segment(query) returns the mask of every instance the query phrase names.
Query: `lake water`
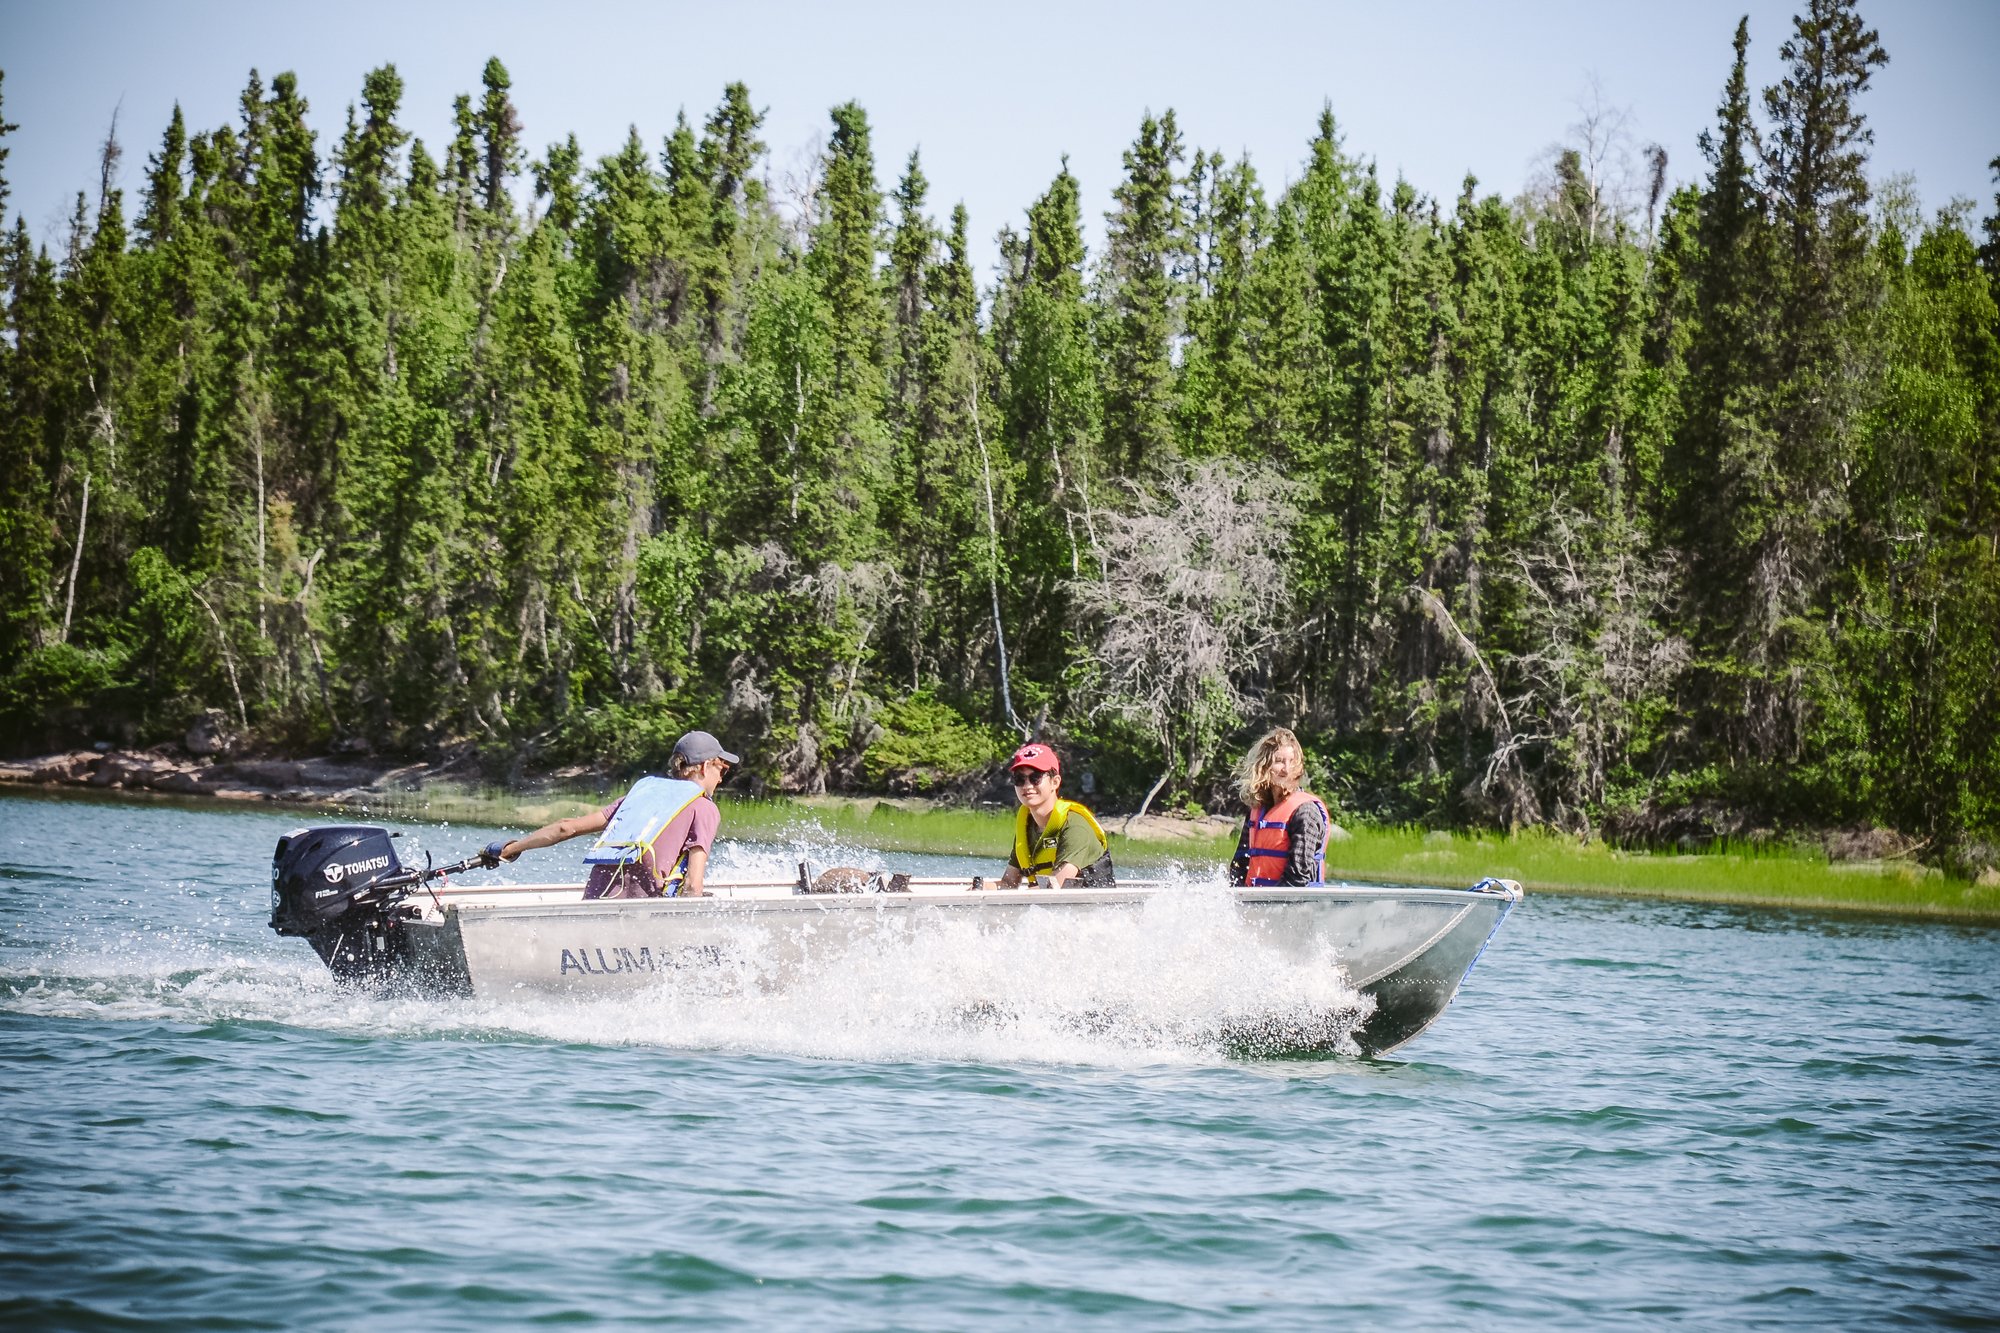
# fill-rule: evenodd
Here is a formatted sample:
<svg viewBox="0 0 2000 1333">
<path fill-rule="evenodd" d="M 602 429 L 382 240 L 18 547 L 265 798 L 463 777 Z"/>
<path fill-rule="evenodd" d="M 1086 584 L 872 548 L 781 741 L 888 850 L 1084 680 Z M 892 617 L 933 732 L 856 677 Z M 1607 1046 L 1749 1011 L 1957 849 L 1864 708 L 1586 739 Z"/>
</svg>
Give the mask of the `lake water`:
<svg viewBox="0 0 2000 1333">
<path fill-rule="evenodd" d="M 1028 979 L 1018 1020 L 1001 1026 L 938 1021 L 980 1000 L 981 959 L 931 960 L 920 985 L 831 977 L 811 1002 L 520 1004 L 370 999 L 338 989 L 305 944 L 267 930 L 269 852 L 299 815 L 0 796 L 0 1324 L 9 1328 L 474 1329 L 531 1325 L 869 1328 L 1458 1326 L 1484 1328 L 1997 1326 L 2000 1278 L 2000 931 L 1783 912 L 1533 896 L 1508 920 L 1446 1017 L 1393 1060 L 1234 1061 L 1204 1034 L 1217 989 L 1310 988 L 1313 978 L 1202 972 L 1196 916 L 1171 940 L 1136 940 L 1105 965 L 1140 986 L 1148 957 L 1166 961 L 1128 1023 L 1075 1022 L 1076 959 L 1028 950 L 1007 961 Z M 486 827 L 405 825 L 411 847 L 454 859 L 496 835 Z M 723 844 L 717 874 L 788 868 L 793 848 Z M 518 879 L 558 877 L 575 859 L 561 848 L 524 862 Z M 995 869 L 951 859 L 885 856 L 874 862 L 919 871 Z M 800 831 L 821 861 L 868 859 Z"/>
</svg>

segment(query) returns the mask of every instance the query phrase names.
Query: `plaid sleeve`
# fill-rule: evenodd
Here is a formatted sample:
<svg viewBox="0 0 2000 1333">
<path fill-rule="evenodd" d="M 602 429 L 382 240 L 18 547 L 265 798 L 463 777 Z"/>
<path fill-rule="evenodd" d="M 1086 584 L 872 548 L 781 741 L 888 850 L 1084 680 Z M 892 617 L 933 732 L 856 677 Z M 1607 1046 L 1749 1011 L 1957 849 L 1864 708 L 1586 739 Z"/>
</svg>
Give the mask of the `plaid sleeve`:
<svg viewBox="0 0 2000 1333">
<path fill-rule="evenodd" d="M 1319 879 L 1319 860 L 1325 843 L 1327 823 L 1322 807 L 1315 801 L 1303 801 L 1288 820 L 1286 829 L 1289 842 L 1289 855 L 1283 881 L 1288 885 L 1309 885 Z"/>
</svg>

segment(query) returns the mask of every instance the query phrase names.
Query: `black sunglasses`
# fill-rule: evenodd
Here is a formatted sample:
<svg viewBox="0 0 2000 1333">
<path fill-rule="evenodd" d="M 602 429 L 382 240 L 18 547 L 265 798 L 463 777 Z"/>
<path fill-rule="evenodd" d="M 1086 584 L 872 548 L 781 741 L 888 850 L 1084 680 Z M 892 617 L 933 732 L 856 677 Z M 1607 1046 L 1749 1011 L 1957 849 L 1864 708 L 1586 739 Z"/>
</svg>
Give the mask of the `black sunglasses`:
<svg viewBox="0 0 2000 1333">
<path fill-rule="evenodd" d="M 1014 786 L 1032 786 L 1038 784 L 1050 775 L 1044 772 L 1036 771 L 1025 771 L 1012 774 L 1012 782 Z"/>
</svg>

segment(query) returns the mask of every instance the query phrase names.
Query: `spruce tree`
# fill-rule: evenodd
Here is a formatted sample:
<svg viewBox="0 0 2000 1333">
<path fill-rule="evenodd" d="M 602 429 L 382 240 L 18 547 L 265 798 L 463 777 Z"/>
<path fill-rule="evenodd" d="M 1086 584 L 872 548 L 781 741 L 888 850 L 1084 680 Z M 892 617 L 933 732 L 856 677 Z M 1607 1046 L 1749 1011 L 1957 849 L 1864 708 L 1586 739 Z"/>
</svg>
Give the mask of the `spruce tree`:
<svg viewBox="0 0 2000 1333">
<path fill-rule="evenodd" d="M 158 250 L 172 240 L 181 205 L 184 186 L 183 173 L 186 166 L 187 135 L 184 117 L 177 101 L 159 152 L 149 160 L 145 200 L 136 224 L 141 242 Z"/>
<path fill-rule="evenodd" d="M 892 531 L 906 532 L 921 521 L 926 463 L 926 443 L 919 418 L 926 314 L 926 277 L 937 243 L 935 229 L 923 210 L 929 185 L 921 170 L 919 154 L 913 150 L 895 193 L 896 223 L 889 245 L 889 265 L 885 275 L 893 341 L 886 420 L 893 437 L 893 481 L 882 512 Z"/>
<path fill-rule="evenodd" d="M 363 80 L 362 101 L 366 112 L 357 134 L 344 145 L 337 162 L 340 174 L 335 234 L 349 261 L 378 258 L 391 242 L 388 229 L 397 185 L 397 156 L 410 136 L 396 123 L 405 86 L 393 63 L 370 70 Z"/>
<path fill-rule="evenodd" d="M 814 387 L 820 426 L 800 436 L 800 468 L 795 490 L 799 508 L 794 550 L 802 556 L 855 557 L 872 545 L 874 511 L 886 479 L 889 458 L 881 420 L 887 391 L 888 318 L 877 275 L 884 201 L 875 178 L 870 128 L 861 106 L 851 102 L 834 108 L 814 228 L 804 266 L 829 323 L 827 379 Z"/>
<path fill-rule="evenodd" d="M 1049 682 L 1059 677 L 1065 654 L 1061 646 L 1062 583 L 1096 567 L 1099 544 L 1094 511 L 1102 482 L 1091 465 L 1101 446 L 1100 368 L 1083 281 L 1085 252 L 1080 215 L 1080 185 L 1065 162 L 1047 191 L 1029 210 L 1027 232 L 1006 290 L 995 301 L 1009 455 L 1021 478 L 1020 502 L 1014 508 L 1013 591 L 1034 614 L 1021 623 L 1021 661 Z"/>
<path fill-rule="evenodd" d="M 509 96 L 511 80 L 503 64 L 495 56 L 487 61 L 481 77 L 484 89 L 476 121 L 480 158 L 480 205 L 491 229 L 497 233 L 511 226 L 514 214 L 507 183 L 520 170 L 522 154 L 520 146 L 521 124 Z"/>
<path fill-rule="evenodd" d="M 937 587 L 934 611 L 923 606 L 918 628 L 927 652 L 913 654 L 913 676 L 921 688 L 928 659 L 953 698 L 971 714 L 1009 723 L 1013 706 L 1006 621 L 1001 617 L 999 515 L 1007 508 L 1012 479 L 998 448 L 998 414 L 990 396 L 991 369 L 979 325 L 979 300 L 969 257 L 968 218 L 963 204 L 955 205 L 941 256 L 926 272 L 924 336 L 920 354 L 918 429 L 925 441 L 925 463 L 918 507 L 924 515 L 929 545 L 921 566 L 922 577 Z"/>
<path fill-rule="evenodd" d="M 1765 179 L 1787 264 L 1780 311 L 1781 369 L 1790 371 L 1818 350 L 1815 335 L 1840 323 L 1853 300 L 1868 242 L 1866 149 L 1874 137 L 1856 103 L 1877 69 L 1889 61 L 1874 30 L 1863 27 L 1854 0 L 1809 0 L 1807 12 L 1794 20 L 1795 34 L 1779 50 L 1788 67 L 1782 80 L 1763 94 L 1771 129 L 1762 141 Z"/>
<path fill-rule="evenodd" d="M 705 355 L 711 367 L 720 364 L 727 354 L 733 333 L 729 317 L 733 309 L 740 311 L 740 296 L 757 265 L 755 217 L 763 205 L 763 183 L 754 172 L 767 147 L 757 136 L 766 114 L 753 108 L 745 85 L 733 82 L 725 88 L 723 100 L 705 123 L 700 145 L 702 167 L 708 183 L 712 211 L 706 250 L 711 259 L 702 271 L 701 294 Z M 713 399 L 713 376 L 702 394 L 705 407 Z"/>
<path fill-rule="evenodd" d="M 215 270 L 220 266 L 207 232 L 183 202 L 186 126 L 177 108 L 149 169 L 134 255 L 136 358 L 128 394 L 135 432 L 148 475 L 139 488 L 158 496 L 157 516 L 148 526 L 147 537 L 176 568 L 208 574 L 219 567 L 231 524 L 229 513 L 233 492 L 227 472 L 227 430 L 218 416 L 224 397 L 218 362 L 220 336 L 229 321 L 213 308 Z"/>
<path fill-rule="evenodd" d="M 1319 474 L 1330 442 L 1319 427 L 1328 352 L 1320 333 L 1311 254 L 1306 244 L 1306 226 L 1297 198 L 1284 198 L 1271 211 L 1268 243 L 1257 253 L 1244 283 L 1240 332 L 1244 382 L 1233 391 L 1241 406 L 1243 437 L 1233 441 L 1225 435 L 1215 440 L 1215 448 L 1239 447 L 1247 456 L 1271 462 L 1287 476 L 1309 485 Z M 1233 390 L 1220 370 L 1213 374 L 1220 406 L 1212 420 L 1226 433 L 1233 418 L 1228 407 Z M 1227 354 L 1219 350 L 1215 360 L 1227 366 Z M 1218 350 L 1229 345 L 1218 335 Z"/>
<path fill-rule="evenodd" d="M 272 80 L 270 98 L 260 118 L 261 127 L 251 165 L 255 183 L 255 219 L 246 238 L 252 248 L 260 286 L 277 291 L 301 280 L 302 252 L 309 241 L 321 183 L 315 133 L 307 126 L 308 104 L 297 92 L 296 76 L 286 71 Z"/>
<path fill-rule="evenodd" d="M 1206 187 L 1200 207 L 1200 240 L 1190 251 L 1197 255 L 1198 283 L 1189 296 L 1186 343 L 1179 376 L 1178 403 L 1180 431 L 1189 451 L 1202 455 L 1250 451 L 1257 357 L 1250 306 L 1255 269 L 1266 247 L 1268 208 L 1254 168 L 1246 157 L 1228 166 L 1217 152 L 1201 163 Z"/>
<path fill-rule="evenodd" d="M 537 198 L 549 199 L 546 216 L 550 224 L 564 234 L 573 232 L 580 216 L 581 204 L 578 188 L 578 175 L 582 164 L 581 150 L 575 135 L 571 133 L 563 143 L 549 145 L 543 161 L 534 165 Z"/>
<path fill-rule="evenodd" d="M 836 350 L 835 391 L 866 393 L 885 352 L 884 312 L 876 287 L 876 263 L 880 248 L 883 200 L 875 178 L 871 134 L 864 111 L 852 102 L 832 109 L 833 131 L 828 142 L 808 265 L 834 318 L 832 336 Z"/>
<path fill-rule="evenodd" d="M 1317 386 L 1314 429 L 1326 440 L 1327 455 L 1316 476 L 1296 569 L 1309 616 L 1327 627 L 1327 642 L 1311 663 L 1306 686 L 1328 723 L 1352 725 L 1366 716 L 1375 668 L 1385 653 L 1390 571 L 1405 510 L 1394 498 L 1403 486 L 1405 434 L 1396 427 L 1394 413 L 1402 399 L 1392 377 L 1399 363 L 1390 313 L 1395 235 L 1391 229 L 1372 164 L 1358 169 L 1344 154 L 1332 111 L 1323 110 L 1304 173 L 1293 190 L 1313 268 L 1319 335 L 1327 364 Z"/>
<path fill-rule="evenodd" d="M 1688 281 L 1693 296 L 1679 429 L 1666 458 L 1668 533 L 1687 562 L 1687 624 L 1696 652 L 1697 685 L 1691 697 L 1698 735 L 1727 748 L 1738 744 L 1726 735 L 1744 715 L 1738 669 L 1744 627 L 1753 618 L 1749 600 L 1756 546 L 1768 521 L 1773 442 L 1763 416 L 1763 389 L 1770 379 L 1771 236 L 1753 160 L 1756 144 L 1747 79 L 1748 22 L 1736 26 L 1733 60 L 1713 133 L 1704 132 L 1699 143 L 1711 169 L 1699 202 Z"/>
<path fill-rule="evenodd" d="M 1828 748 L 1827 763 L 1795 767 L 1799 783 L 1820 786 L 1804 800 L 1838 798 L 1859 734 L 1842 719 L 1850 707 L 1845 687 L 1830 665 L 1823 634 L 1807 627 L 1826 607 L 1823 598 L 1842 537 L 1869 338 L 1865 322 L 1869 300 L 1866 146 L 1872 138 L 1857 104 L 1875 69 L 1888 61 L 1873 31 L 1863 26 L 1851 0 L 1812 0 L 1781 53 L 1787 64 L 1786 76 L 1764 96 L 1771 127 L 1764 140 L 1763 164 L 1777 252 L 1769 413 L 1773 468 L 1770 519 L 1757 542 L 1751 580 L 1755 605 L 1747 624 L 1745 654 L 1755 669 L 1750 713 L 1761 719 L 1745 737 L 1751 752 L 1766 760 L 1793 759 L 1804 748 Z"/>
<path fill-rule="evenodd" d="M 1185 152 L 1171 108 L 1157 120 L 1148 114 L 1132 147 L 1124 153 L 1125 177 L 1113 192 L 1116 206 L 1107 216 L 1106 249 L 1099 281 L 1104 372 L 1104 442 L 1111 465 L 1129 477 L 1166 465 L 1174 453 L 1173 342 L 1183 329 L 1187 241 L 1176 167 Z"/>
<path fill-rule="evenodd" d="M 4 336 L 0 336 L 0 680 L 43 642 L 49 622 L 52 539 L 43 438 L 44 386 L 40 382 L 38 349 L 47 289 L 23 218 L 0 241 L 0 311 L 4 311 Z M 0 223 L 4 223 L 8 190 L 5 169 L 9 149 L 5 138 L 20 127 L 4 118 L 4 101 L 0 101 Z M 4 91 L 4 72 L 0 72 L 0 91 Z"/>
<path fill-rule="evenodd" d="M 2000 703 L 1991 687 L 1993 661 L 2000 648 L 2000 437 L 2000 348 L 1994 299 L 1969 236 L 1947 217 L 1926 230 L 1913 247 L 1892 223 L 1875 247 L 1886 290 L 1879 328 L 1886 365 L 1862 427 L 1852 487 L 1853 522 L 1833 591 L 1842 610 L 1833 647 L 1867 734 L 1868 762 L 1852 787 L 1895 826 L 1921 832 L 1953 854 L 2000 818 Z"/>
<path fill-rule="evenodd" d="M 1978 251 L 1979 261 L 1996 291 L 1996 299 L 2000 299 L 2000 190 L 1996 190 L 1993 213 L 1982 222 L 1982 231 L 1985 239 Z M 2000 156 L 1996 156 L 1988 165 L 1996 184 L 2000 184 Z"/>
<path fill-rule="evenodd" d="M 21 128 L 18 124 L 7 122 L 4 117 L 4 70 L 0 70 L 0 222 L 4 222 L 7 202 L 9 197 L 9 186 L 6 176 L 6 162 L 11 150 L 5 144 L 5 136 Z"/>
<path fill-rule="evenodd" d="M 452 198 L 454 229 L 465 234 L 473 219 L 477 208 L 477 183 L 480 166 L 478 143 L 479 128 L 470 94 L 460 94 L 454 99 L 453 110 L 454 135 L 447 149 L 443 165 L 443 174 L 448 194 Z"/>
</svg>

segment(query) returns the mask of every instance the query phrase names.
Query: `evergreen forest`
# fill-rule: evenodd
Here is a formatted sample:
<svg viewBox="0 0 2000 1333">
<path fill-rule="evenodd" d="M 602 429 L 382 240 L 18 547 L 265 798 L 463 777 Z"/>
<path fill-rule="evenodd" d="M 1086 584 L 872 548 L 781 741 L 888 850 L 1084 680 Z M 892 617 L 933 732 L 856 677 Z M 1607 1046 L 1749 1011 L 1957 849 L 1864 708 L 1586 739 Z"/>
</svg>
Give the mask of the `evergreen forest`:
<svg viewBox="0 0 2000 1333">
<path fill-rule="evenodd" d="M 1964 199 L 1926 214 L 1909 179 L 1870 180 L 1865 93 L 1889 59 L 1852 0 L 1809 0 L 1781 42 L 1782 79 L 1750 88 L 1748 23 L 1716 35 L 1716 114 L 1676 189 L 1663 152 L 1621 142 L 1615 116 L 1587 115 L 1525 193 L 1433 199 L 1379 172 L 1326 110 L 1292 162 L 1258 165 L 1201 148 L 1169 109 L 1139 118 L 1094 251 L 1067 160 L 1016 218 L 976 220 L 930 194 L 920 160 L 878 162 L 863 106 L 835 106 L 809 171 L 778 171 L 742 84 L 665 137 L 586 162 L 574 136 L 530 143 L 497 58 L 456 106 L 452 141 L 428 146 L 399 127 L 404 85 L 385 64 L 343 112 L 317 114 L 293 75 L 249 76 L 234 124 L 164 126 L 128 199 L 115 126 L 60 246 L 37 247 L 19 216 L 0 240 L 0 746 L 18 755 L 100 740 L 142 747 L 217 716 L 243 745 L 277 752 L 463 757 L 492 780 L 658 767 L 682 729 L 706 726 L 744 755 L 749 790 L 975 793 L 1023 736 L 1053 739 L 1106 808 L 1230 809 L 1237 758 L 1271 724 L 1300 733 L 1316 788 L 1347 817 L 1670 840 L 1752 830 L 1883 825 L 1950 862 L 2000 834 L 2000 221 Z M 998 265 L 982 278 L 969 257 L 974 226 L 997 233 Z"/>
</svg>

